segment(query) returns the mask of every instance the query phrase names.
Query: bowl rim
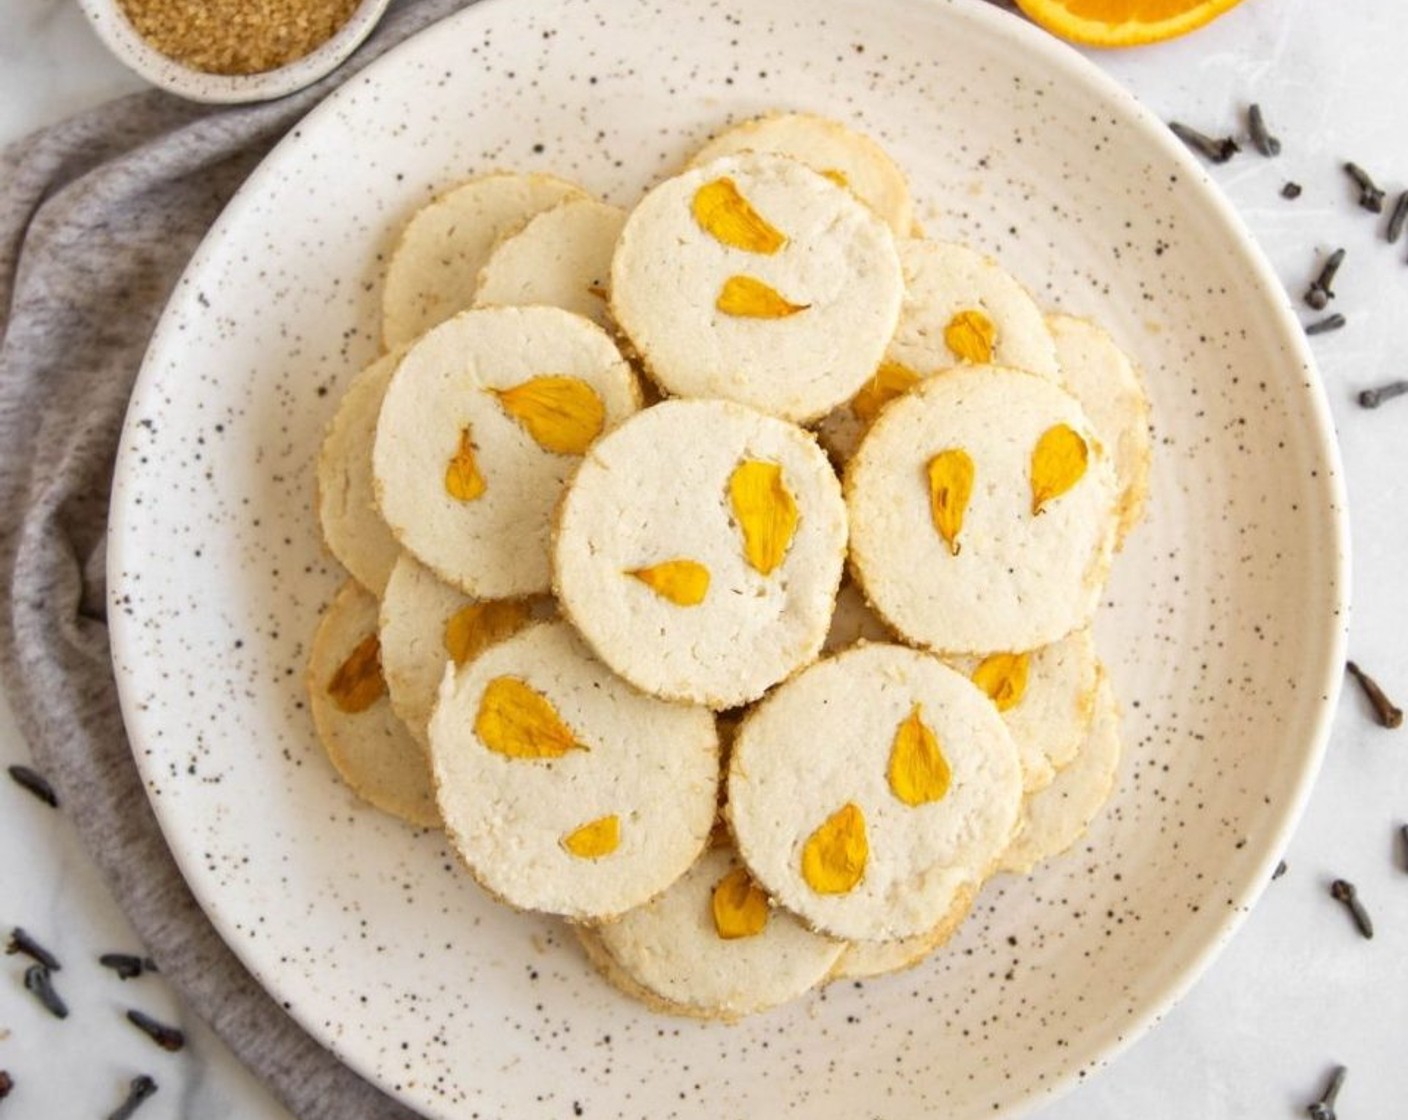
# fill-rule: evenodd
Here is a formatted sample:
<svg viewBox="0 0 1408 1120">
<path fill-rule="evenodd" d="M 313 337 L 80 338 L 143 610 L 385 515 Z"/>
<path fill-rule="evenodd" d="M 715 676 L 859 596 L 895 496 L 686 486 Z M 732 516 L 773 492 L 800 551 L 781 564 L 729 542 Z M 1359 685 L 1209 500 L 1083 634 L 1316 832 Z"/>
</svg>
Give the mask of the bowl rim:
<svg viewBox="0 0 1408 1120">
<path fill-rule="evenodd" d="M 119 0 L 79 0 L 80 6 L 96 34 L 121 63 L 152 84 L 192 101 L 214 104 L 231 104 L 275 99 L 306 87 L 335 69 L 368 37 L 383 15 L 390 0 L 361 0 L 348 18 L 332 36 L 309 53 L 279 68 L 245 75 L 223 75 L 198 70 L 160 52 L 134 28 L 123 11 Z"/>
</svg>

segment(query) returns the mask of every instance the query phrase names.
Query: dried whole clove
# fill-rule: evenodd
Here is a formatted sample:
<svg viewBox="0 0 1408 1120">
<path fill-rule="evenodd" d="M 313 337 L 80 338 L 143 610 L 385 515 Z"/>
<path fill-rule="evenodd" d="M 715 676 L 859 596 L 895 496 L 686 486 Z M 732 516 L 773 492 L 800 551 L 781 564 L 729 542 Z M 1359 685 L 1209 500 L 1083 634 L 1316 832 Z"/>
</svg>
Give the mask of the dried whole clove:
<svg viewBox="0 0 1408 1120">
<path fill-rule="evenodd" d="M 1345 162 L 1344 169 L 1359 189 L 1358 205 L 1373 213 L 1381 213 L 1384 205 L 1385 192 L 1376 186 L 1368 174 L 1354 162 Z"/>
<path fill-rule="evenodd" d="M 127 1019 L 163 1049 L 173 1052 L 181 1050 L 185 1043 L 185 1036 L 179 1029 L 163 1024 L 140 1010 L 130 1009 L 126 1012 Z"/>
<path fill-rule="evenodd" d="M 24 985 L 52 1015 L 61 1019 L 67 1018 L 69 1011 L 66 1004 L 54 989 L 49 969 L 41 964 L 33 964 L 24 972 Z"/>
<path fill-rule="evenodd" d="M 101 965 L 114 971 L 123 981 L 138 977 L 145 972 L 158 972 L 154 960 L 123 953 L 105 953 L 98 958 Z"/>
<path fill-rule="evenodd" d="M 1347 1069 L 1343 1066 L 1337 1066 L 1332 1073 L 1330 1080 L 1321 1098 L 1307 1107 L 1307 1111 L 1312 1120 L 1336 1120 L 1334 1109 L 1334 1103 L 1347 1075 Z"/>
<path fill-rule="evenodd" d="M 1234 137 L 1213 138 L 1177 121 L 1169 123 L 1170 130 L 1188 146 L 1213 163 L 1225 163 L 1241 150 Z"/>
<path fill-rule="evenodd" d="M 1358 396 L 1358 401 L 1361 406 L 1368 409 L 1378 408 L 1383 402 L 1408 393 L 1408 380 L 1399 380 L 1377 387 L 1361 391 Z"/>
<path fill-rule="evenodd" d="M 24 954 L 53 972 L 62 971 L 62 966 L 55 956 L 39 943 L 21 927 L 15 927 L 12 932 L 5 951 L 7 955 Z"/>
<path fill-rule="evenodd" d="M 56 793 L 48 781 L 40 774 L 27 766 L 16 764 L 8 767 L 9 776 L 16 783 L 52 808 L 57 808 L 59 803 Z"/>
<path fill-rule="evenodd" d="M 1256 150 L 1263 156 L 1272 157 L 1279 155 L 1281 148 L 1280 140 L 1269 133 L 1266 127 L 1260 105 L 1254 102 L 1248 109 L 1248 124 L 1251 141 Z"/>
<path fill-rule="evenodd" d="M 1385 238 L 1391 244 L 1397 242 L 1405 226 L 1408 222 L 1408 190 L 1399 194 L 1385 229 Z"/>
<path fill-rule="evenodd" d="M 1322 310 L 1334 296 L 1332 285 L 1336 275 L 1346 256 L 1346 252 L 1342 247 L 1332 252 L 1317 276 L 1312 282 L 1305 296 L 1305 301 L 1313 310 Z"/>
<path fill-rule="evenodd" d="M 0 1070 L 0 1101 L 9 1095 L 14 1086 L 14 1081 L 11 1075 L 6 1070 Z"/>
<path fill-rule="evenodd" d="M 1335 879 L 1329 889 L 1332 897 L 1344 904 L 1349 911 L 1360 933 L 1367 939 L 1372 939 L 1374 934 L 1372 921 L 1357 894 L 1357 890 L 1353 884 L 1343 879 Z"/>
<path fill-rule="evenodd" d="M 1283 186 L 1280 193 L 1282 197 L 1289 200 L 1293 200 L 1299 197 L 1302 193 L 1302 188 L 1299 183 L 1292 181 L 1287 181 Z"/>
<path fill-rule="evenodd" d="M 156 1092 L 158 1087 L 155 1081 L 147 1075 L 138 1075 L 130 1084 L 128 1095 L 121 1105 L 108 1116 L 107 1120 L 129 1120 L 141 1104 Z"/>
<path fill-rule="evenodd" d="M 1307 336 L 1313 336 L 1338 330 L 1344 327 L 1347 321 L 1344 315 L 1338 313 L 1334 313 L 1320 320 L 1307 324 L 1304 329 Z"/>
<path fill-rule="evenodd" d="M 1374 679 L 1357 666 L 1355 662 L 1349 660 L 1346 664 L 1347 670 L 1359 683 L 1370 703 L 1378 723 L 1385 728 L 1395 729 L 1403 723 L 1403 712 L 1392 703 Z M 1405 387 L 1402 391 L 1408 391 L 1408 383 L 1404 383 Z M 1361 393 L 1361 404 L 1365 403 Z"/>
</svg>

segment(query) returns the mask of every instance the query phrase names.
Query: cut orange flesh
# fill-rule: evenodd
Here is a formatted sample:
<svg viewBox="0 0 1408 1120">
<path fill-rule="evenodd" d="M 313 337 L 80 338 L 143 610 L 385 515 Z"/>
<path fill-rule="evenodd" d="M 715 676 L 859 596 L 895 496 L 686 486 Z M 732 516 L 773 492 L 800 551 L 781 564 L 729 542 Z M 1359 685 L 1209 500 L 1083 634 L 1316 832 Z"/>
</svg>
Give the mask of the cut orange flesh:
<svg viewBox="0 0 1408 1120">
<path fill-rule="evenodd" d="M 1017 0 L 1018 5 L 1028 17 L 1047 30 L 1070 41 L 1100 47 L 1124 47 L 1158 42 L 1182 35 L 1204 25 L 1238 4 L 1242 0 Z"/>
</svg>

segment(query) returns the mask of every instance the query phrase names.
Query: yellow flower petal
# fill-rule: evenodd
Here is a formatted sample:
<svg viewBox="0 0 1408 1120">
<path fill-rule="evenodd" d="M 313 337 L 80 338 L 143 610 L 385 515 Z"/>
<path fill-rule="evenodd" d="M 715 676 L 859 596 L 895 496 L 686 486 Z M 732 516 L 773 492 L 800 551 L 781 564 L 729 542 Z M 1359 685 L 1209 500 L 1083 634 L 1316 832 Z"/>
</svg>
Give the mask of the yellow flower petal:
<svg viewBox="0 0 1408 1120">
<path fill-rule="evenodd" d="M 715 885 L 711 898 L 711 908 L 716 932 L 721 939 L 732 940 L 755 936 L 763 931 L 769 919 L 769 907 L 766 894 L 755 884 L 745 868 L 740 867 L 731 871 Z"/>
<path fill-rule="evenodd" d="M 362 640 L 336 670 L 327 687 L 327 693 L 341 711 L 351 714 L 357 714 L 371 707 L 387 690 L 381 669 L 379 639 L 374 633 Z"/>
<path fill-rule="evenodd" d="M 731 474 L 728 486 L 731 508 L 743 534 L 745 556 L 751 566 L 761 574 L 768 575 L 780 565 L 792 541 L 798 522 L 797 506 L 782 477 L 782 469 L 779 464 L 755 460 L 744 460 Z"/>
<path fill-rule="evenodd" d="M 700 604 L 707 594 L 710 578 L 709 570 L 703 565 L 687 559 L 676 559 L 648 567 L 632 570 L 627 573 L 645 584 L 662 597 L 679 606 L 692 606 Z"/>
<path fill-rule="evenodd" d="M 1040 438 L 1032 454 L 1031 467 L 1032 515 L 1039 514 L 1046 503 L 1066 493 L 1080 481 L 1087 469 L 1089 452 L 1086 440 L 1067 424 L 1059 424 L 1047 430 Z"/>
<path fill-rule="evenodd" d="M 522 600 L 497 600 L 469 604 L 459 610 L 446 621 L 443 634 L 443 644 L 446 652 L 457 666 L 462 666 L 491 646 L 514 634 L 530 620 L 530 609 L 528 603 Z"/>
<path fill-rule="evenodd" d="M 801 869 L 803 880 L 819 894 L 843 894 L 853 889 L 863 877 L 868 859 L 868 844 L 864 817 L 859 807 L 852 803 L 846 803 L 813 832 L 803 847 Z"/>
<path fill-rule="evenodd" d="M 892 791 L 899 800 L 910 806 L 915 807 L 943 799 L 951 786 L 951 770 L 940 749 L 936 735 L 922 720 L 921 706 L 915 703 L 909 716 L 898 726 L 893 740 L 888 769 L 888 779 Z"/>
<path fill-rule="evenodd" d="M 1029 653 L 998 653 L 990 655 L 981 662 L 972 674 L 972 681 L 992 699 L 999 712 L 1005 712 L 1017 705 L 1024 696 L 1027 685 L 1029 665 Z"/>
<path fill-rule="evenodd" d="M 886 404 L 907 392 L 922 380 L 918 373 L 898 362 L 886 360 L 881 362 L 869 381 L 851 400 L 850 408 L 854 416 L 868 427 Z"/>
<path fill-rule="evenodd" d="M 745 318 L 776 319 L 784 318 L 806 310 L 810 306 L 791 303 L 770 286 L 750 276 L 734 275 L 726 280 L 716 301 L 716 309 L 727 315 Z"/>
<path fill-rule="evenodd" d="M 951 555 L 957 556 L 961 547 L 958 540 L 967 506 L 971 496 L 975 474 L 975 466 L 970 456 L 963 449 L 949 449 L 935 455 L 929 461 L 926 468 L 930 494 L 931 517 L 938 533 L 949 546 Z"/>
<path fill-rule="evenodd" d="M 444 479 L 444 487 L 449 495 L 459 501 L 465 502 L 472 501 L 482 496 L 486 488 L 486 482 L 478 469 L 469 426 L 461 428 L 458 448 L 448 462 Z"/>
<path fill-rule="evenodd" d="M 620 823 L 617 815 L 612 814 L 587 823 L 567 834 L 560 841 L 563 847 L 574 856 L 585 859 L 598 859 L 616 851 L 620 843 Z"/>
<path fill-rule="evenodd" d="M 945 328 L 944 337 L 946 345 L 959 359 L 976 364 L 985 364 L 991 361 L 997 328 L 981 310 L 969 309 L 960 312 L 953 317 Z"/>
<path fill-rule="evenodd" d="M 723 244 L 748 252 L 766 255 L 774 254 L 786 243 L 787 237 L 761 217 L 739 190 L 735 182 L 728 176 L 705 183 L 695 192 L 691 209 L 696 222 L 713 237 Z"/>
<path fill-rule="evenodd" d="M 489 750 L 516 759 L 557 759 L 573 749 L 586 749 L 558 714 L 548 699 L 519 679 L 511 677 L 498 677 L 489 682 L 482 695 L 475 723 L 475 733 Z"/>
<path fill-rule="evenodd" d="M 505 390 L 491 390 L 507 412 L 524 427 L 536 442 L 546 450 L 562 454 L 581 455 L 603 430 L 605 422 L 605 407 L 600 397 L 592 387 L 579 378 L 549 375 L 536 377 Z"/>
</svg>

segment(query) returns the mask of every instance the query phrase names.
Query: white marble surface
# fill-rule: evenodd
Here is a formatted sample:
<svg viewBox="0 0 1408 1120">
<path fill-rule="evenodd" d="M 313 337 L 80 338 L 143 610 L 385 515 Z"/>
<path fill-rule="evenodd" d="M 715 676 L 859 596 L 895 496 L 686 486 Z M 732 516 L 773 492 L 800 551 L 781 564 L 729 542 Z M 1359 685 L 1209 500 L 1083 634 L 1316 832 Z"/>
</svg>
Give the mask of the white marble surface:
<svg viewBox="0 0 1408 1120">
<path fill-rule="evenodd" d="M 1408 375 L 1408 244 L 1385 245 L 1381 219 L 1356 208 L 1340 164 L 1349 157 L 1365 165 L 1394 193 L 1408 186 L 1408 154 L 1401 122 L 1408 107 L 1408 29 L 1400 4 L 1368 0 L 1248 0 L 1205 30 L 1173 44 L 1090 57 L 1158 112 L 1216 133 L 1239 126 L 1243 106 L 1258 100 L 1285 146 L 1280 159 L 1266 160 L 1249 151 L 1214 172 L 1307 318 L 1299 298 L 1323 253 L 1341 244 L 1349 251 L 1332 307 L 1350 318 L 1346 330 L 1314 340 L 1344 454 L 1353 525 L 1355 605 L 1350 651 L 1401 699 L 1408 695 L 1408 585 L 1401 568 L 1408 551 L 1408 397 L 1368 413 L 1353 401 L 1358 388 Z M 1396 833 L 1408 819 L 1408 733 L 1374 727 L 1358 691 L 1350 687 L 1341 700 L 1324 769 L 1286 858 L 1290 869 L 1268 892 L 1235 939 L 1178 1008 L 1111 1067 L 1041 1113 L 1048 1120 L 1088 1117 L 1295 1117 L 1318 1094 L 1329 1067 L 1340 1061 L 1351 1069 L 1338 1109 L 1346 1119 L 1403 1115 L 1408 1096 L 1408 1065 L 1400 1057 L 1408 1026 L 1408 875 Z M 95 964 L 97 952 L 139 948 L 65 820 L 4 781 L 0 786 L 0 932 L 20 923 L 53 947 L 67 965 L 58 978 L 74 1013 L 62 1023 L 41 1012 L 21 986 L 21 958 L 0 958 L 0 1062 L 18 1084 L 0 1107 L 2 1120 L 105 1116 L 118 1104 L 132 1075 L 149 1072 L 162 1087 L 138 1115 L 145 1119 L 287 1116 L 156 976 L 122 983 Z M 141 84 L 108 58 L 70 0 L 0 0 L 0 144 Z M 1325 890 L 1335 875 L 1355 879 L 1378 925 L 1375 940 L 1363 941 Z M 122 1019 L 129 1005 L 185 1027 L 190 1041 L 181 1055 L 159 1051 Z M 0 707 L 0 766 L 28 758 L 7 710 Z M 1295 203 L 1278 196 L 1286 178 L 1306 188 Z"/>
</svg>

